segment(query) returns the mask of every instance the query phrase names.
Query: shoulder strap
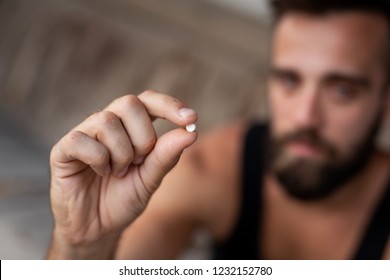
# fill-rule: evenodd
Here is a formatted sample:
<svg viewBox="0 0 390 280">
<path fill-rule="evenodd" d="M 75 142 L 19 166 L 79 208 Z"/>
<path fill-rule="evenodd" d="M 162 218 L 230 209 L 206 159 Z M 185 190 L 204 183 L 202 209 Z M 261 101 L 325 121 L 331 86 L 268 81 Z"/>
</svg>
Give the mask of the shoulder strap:
<svg viewBox="0 0 390 280">
<path fill-rule="evenodd" d="M 246 136 L 243 157 L 243 170 L 242 183 L 243 187 L 242 191 L 241 208 L 238 220 L 235 228 L 232 234 L 228 240 L 222 244 L 218 244 L 216 248 L 216 253 L 215 257 L 219 259 L 258 259 L 258 248 L 260 213 L 260 206 L 261 198 L 260 185 L 263 167 L 263 159 L 264 155 L 263 150 L 266 132 L 266 125 L 258 125 L 252 125 Z"/>
<path fill-rule="evenodd" d="M 369 260 L 382 259 L 386 245 L 389 239 L 390 235 L 390 181 L 387 189 L 376 210 L 369 224 L 368 223 L 368 228 L 356 253 L 355 259 L 362 260 Z"/>
</svg>

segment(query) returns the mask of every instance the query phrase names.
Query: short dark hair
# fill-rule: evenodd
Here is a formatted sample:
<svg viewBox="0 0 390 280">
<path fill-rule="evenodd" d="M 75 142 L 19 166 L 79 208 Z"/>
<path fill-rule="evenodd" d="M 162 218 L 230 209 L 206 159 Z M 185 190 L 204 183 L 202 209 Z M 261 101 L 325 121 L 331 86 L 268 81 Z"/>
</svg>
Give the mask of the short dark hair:
<svg viewBox="0 0 390 280">
<path fill-rule="evenodd" d="M 390 25 L 390 0 L 271 0 L 271 5 L 275 19 L 279 19 L 283 15 L 288 12 L 296 11 L 301 12 L 312 14 L 324 14 L 332 12 L 337 12 L 355 10 L 357 11 L 372 12 L 380 14 L 387 18 Z"/>
<path fill-rule="evenodd" d="M 324 15 L 335 12 L 355 11 L 370 12 L 383 16 L 387 20 L 389 33 L 388 40 L 390 48 L 390 0 L 270 0 L 270 3 L 274 18 L 274 23 L 277 23 L 285 14 L 293 12 L 300 12 L 313 15 Z M 390 85 L 390 49 L 387 53 L 387 74 L 387 84 Z"/>
</svg>

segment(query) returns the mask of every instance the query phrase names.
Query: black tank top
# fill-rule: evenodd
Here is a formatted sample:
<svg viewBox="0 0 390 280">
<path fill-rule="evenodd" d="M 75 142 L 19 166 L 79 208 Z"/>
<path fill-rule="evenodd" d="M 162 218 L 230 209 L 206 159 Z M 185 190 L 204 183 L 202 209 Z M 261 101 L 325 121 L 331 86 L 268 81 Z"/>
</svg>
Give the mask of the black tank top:
<svg viewBox="0 0 390 280">
<path fill-rule="evenodd" d="M 264 168 L 264 158 L 266 146 L 268 126 L 264 124 L 257 124 L 251 126 L 246 136 L 243 155 L 243 167 L 241 208 L 238 220 L 233 231 L 227 240 L 221 243 L 216 243 L 214 247 L 214 259 L 261 259 L 259 252 L 260 230 L 262 206 L 262 195 L 260 185 L 263 175 L 261 172 Z M 354 256 L 350 259 L 363 259 L 367 260 L 378 259 L 382 259 L 384 252 L 390 233 L 390 184 L 389 184 L 371 219 L 356 251 Z"/>
</svg>

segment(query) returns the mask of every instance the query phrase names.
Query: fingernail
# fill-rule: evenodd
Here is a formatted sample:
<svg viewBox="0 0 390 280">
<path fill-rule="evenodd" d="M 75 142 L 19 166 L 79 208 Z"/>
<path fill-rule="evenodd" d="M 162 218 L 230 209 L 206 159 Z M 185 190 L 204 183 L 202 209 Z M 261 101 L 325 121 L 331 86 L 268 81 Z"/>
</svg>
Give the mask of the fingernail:
<svg viewBox="0 0 390 280">
<path fill-rule="evenodd" d="M 118 177 L 122 177 L 126 174 L 128 170 L 128 166 L 126 167 L 118 173 Z"/>
<path fill-rule="evenodd" d="M 187 117 L 194 116 L 196 114 L 194 110 L 187 108 L 183 108 L 179 110 L 179 115 L 182 117 Z"/>
<path fill-rule="evenodd" d="M 140 156 L 138 157 L 133 160 L 133 164 L 136 165 L 142 164 L 144 161 L 145 157 L 144 156 Z"/>
</svg>

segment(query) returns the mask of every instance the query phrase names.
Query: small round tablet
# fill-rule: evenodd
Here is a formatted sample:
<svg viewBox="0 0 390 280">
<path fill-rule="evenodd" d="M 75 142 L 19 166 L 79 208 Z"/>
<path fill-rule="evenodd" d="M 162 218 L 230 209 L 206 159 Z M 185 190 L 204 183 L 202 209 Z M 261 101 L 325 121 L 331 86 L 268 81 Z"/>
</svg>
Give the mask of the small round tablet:
<svg viewBox="0 0 390 280">
<path fill-rule="evenodd" d="M 194 132 L 196 129 L 196 124 L 191 124 L 186 126 L 186 130 L 189 132 Z"/>
</svg>

